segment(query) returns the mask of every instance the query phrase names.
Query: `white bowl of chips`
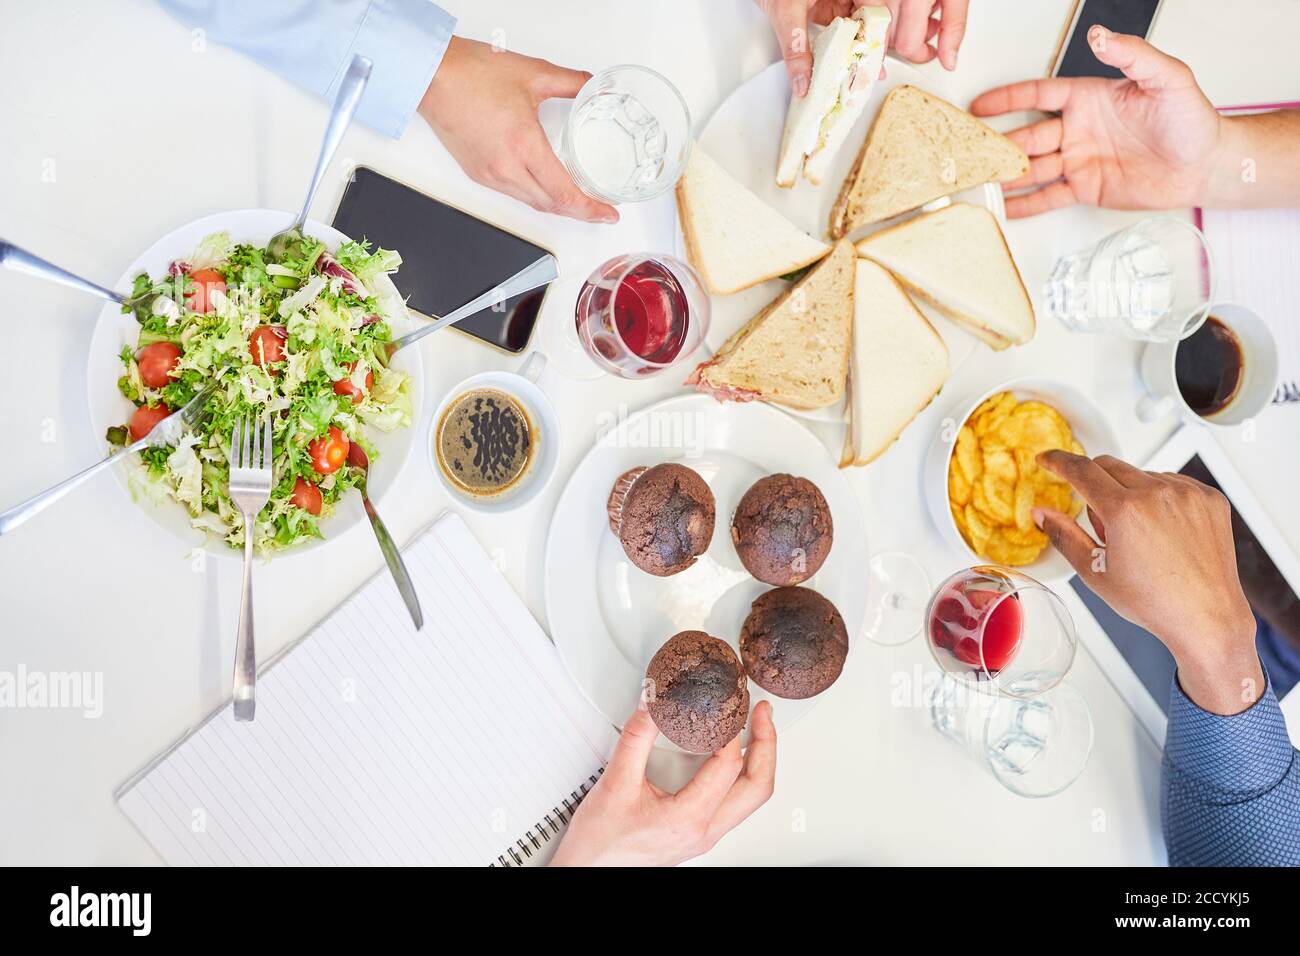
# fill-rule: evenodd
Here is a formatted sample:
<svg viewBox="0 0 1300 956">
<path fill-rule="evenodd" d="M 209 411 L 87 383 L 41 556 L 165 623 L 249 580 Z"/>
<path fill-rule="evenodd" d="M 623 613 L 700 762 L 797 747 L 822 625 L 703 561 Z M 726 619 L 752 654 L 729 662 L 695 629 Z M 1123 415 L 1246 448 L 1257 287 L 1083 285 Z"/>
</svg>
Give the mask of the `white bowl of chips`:
<svg viewBox="0 0 1300 956">
<path fill-rule="evenodd" d="M 1118 439 L 1100 409 L 1083 393 L 1068 385 L 1041 378 L 1024 378 L 1006 383 L 956 407 L 943 422 L 927 457 L 925 469 L 926 496 L 931 514 L 942 535 L 967 559 L 1016 568 L 1044 582 L 1066 580 L 1074 571 L 1031 520 L 1034 506 L 1053 508 L 1076 517 L 1091 531 L 1083 501 L 1060 479 L 1036 465 L 1036 455 L 1054 447 L 1079 454 L 1121 456 Z"/>
</svg>

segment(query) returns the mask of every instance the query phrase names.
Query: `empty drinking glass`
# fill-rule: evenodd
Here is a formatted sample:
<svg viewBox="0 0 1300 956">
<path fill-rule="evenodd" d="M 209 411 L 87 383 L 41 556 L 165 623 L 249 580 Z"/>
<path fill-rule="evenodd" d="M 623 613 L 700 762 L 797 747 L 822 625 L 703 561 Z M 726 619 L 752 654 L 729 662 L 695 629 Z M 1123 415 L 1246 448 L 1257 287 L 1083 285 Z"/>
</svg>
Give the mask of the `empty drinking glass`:
<svg viewBox="0 0 1300 956">
<path fill-rule="evenodd" d="M 1115 334 L 1146 341 L 1173 342 L 1191 335 L 1204 322 L 1214 295 L 1215 273 L 1211 251 L 1202 232 L 1190 223 L 1171 217 L 1156 217 L 1141 221 L 1109 236 L 1092 247 L 1058 260 L 1045 287 L 1048 310 L 1070 331 Z"/>
<path fill-rule="evenodd" d="M 1034 699 L 1021 700 L 982 693 L 949 675 L 944 675 L 930 696 L 930 715 L 935 728 L 961 747 L 1011 792 L 1026 797 L 1044 797 L 1059 793 L 1076 780 L 1085 768 L 1093 745 L 1093 726 L 1087 702 L 1069 684 L 1061 684 Z"/>
<path fill-rule="evenodd" d="M 562 131 L 558 153 L 576 184 L 591 197 L 613 204 L 648 200 L 673 187 L 683 172 L 692 143 L 689 111 L 679 91 L 663 75 L 642 66 L 620 65 L 596 73 L 579 91 Z"/>
</svg>

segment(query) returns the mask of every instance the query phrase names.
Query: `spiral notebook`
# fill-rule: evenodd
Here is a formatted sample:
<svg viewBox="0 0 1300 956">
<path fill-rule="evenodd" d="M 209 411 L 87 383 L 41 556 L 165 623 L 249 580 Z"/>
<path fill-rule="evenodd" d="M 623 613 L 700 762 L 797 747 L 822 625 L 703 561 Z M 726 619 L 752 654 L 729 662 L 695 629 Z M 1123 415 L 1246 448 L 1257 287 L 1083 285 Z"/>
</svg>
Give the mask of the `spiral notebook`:
<svg viewBox="0 0 1300 956">
<path fill-rule="evenodd" d="M 1280 377 L 1274 403 L 1300 403 L 1300 268 L 1300 209 L 1196 209 L 1196 224 L 1203 230 L 1215 257 L 1218 276 L 1217 300 L 1239 303 L 1256 312 L 1267 323 L 1277 343 Z M 1278 103 L 1220 108 L 1222 114 L 1240 114 L 1300 108 L 1300 103 Z"/>
<path fill-rule="evenodd" d="M 573 684 L 550 641 L 458 515 L 446 512 L 402 552 L 424 610 L 425 628 L 416 633 L 386 568 L 258 674 L 256 721 L 236 724 L 228 703 L 119 789 L 117 804 L 169 865 L 522 865 L 545 860 L 572 813 L 601 773 L 617 739 L 614 729 Z"/>
</svg>

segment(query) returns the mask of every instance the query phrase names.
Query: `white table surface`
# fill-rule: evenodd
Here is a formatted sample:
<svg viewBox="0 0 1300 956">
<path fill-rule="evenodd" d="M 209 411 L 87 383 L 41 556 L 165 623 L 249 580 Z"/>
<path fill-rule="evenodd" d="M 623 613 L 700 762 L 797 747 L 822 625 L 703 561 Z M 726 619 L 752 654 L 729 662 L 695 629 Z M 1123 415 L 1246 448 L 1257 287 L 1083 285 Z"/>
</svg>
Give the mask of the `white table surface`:
<svg viewBox="0 0 1300 956">
<path fill-rule="evenodd" d="M 315 155 L 326 105 L 231 52 L 202 43 L 147 0 L 110 4 L 2 1 L 0 43 L 0 234 L 107 284 L 162 232 L 212 211 L 257 206 L 296 209 Z M 221 559 L 195 565 L 104 476 L 0 543 L 0 670 L 102 672 L 103 717 L 64 710 L 0 710 L 0 863 L 154 863 L 158 858 L 113 806 L 111 790 L 227 696 L 238 602 L 239 564 Z M 1070 679 L 1092 703 L 1097 741 L 1089 767 L 1069 792 L 1033 802 L 1012 796 L 931 730 L 920 702 L 921 676 L 932 669 L 920 640 L 891 651 L 858 641 L 838 685 L 782 739 L 775 797 L 708 856 L 712 863 L 1160 863 L 1157 753 L 1089 657 L 1081 655 Z M 583 68 L 637 61 L 661 70 L 680 86 L 699 126 L 731 90 L 776 57 L 775 43 L 749 0 L 473 3 L 447 0 L 461 18 L 458 32 Z M 1134 344 L 1072 335 L 1044 320 L 1032 345 L 999 354 L 980 349 L 882 461 L 849 474 L 863 505 L 872 550 L 908 549 L 939 579 L 961 565 L 925 517 L 919 484 L 920 460 L 940 418 L 957 399 L 1021 374 L 1053 375 L 1089 391 L 1110 417 L 1130 458 L 1141 461 L 1173 430 L 1173 422 L 1142 427 L 1130 413 L 1138 394 Z M 17 502 L 94 460 L 104 449 L 88 423 L 85 366 L 98 301 L 27 277 L 0 273 L 0 354 L 10 356 L 0 382 L 6 432 L 0 503 Z M 395 142 L 361 127 L 350 130 L 314 210 L 328 218 L 350 165 L 361 162 L 542 241 L 558 252 L 565 275 L 542 320 L 565 322 L 576 286 L 592 267 L 616 250 L 672 248 L 671 199 L 626 209 L 619 227 L 592 227 L 540 215 L 469 182 L 419 119 Z M 1300 34 L 1300 3 L 1254 0 L 1251 15 L 1220 25 L 1213 0 L 1170 0 L 1153 37 L 1191 63 L 1217 103 L 1300 98 L 1286 38 Z M 637 408 L 677 391 L 675 380 L 571 382 L 549 373 L 543 381 L 565 422 L 559 477 L 535 502 L 509 517 L 466 516 L 538 619 L 544 620 L 542 552 L 550 514 L 565 477 L 593 440 L 601 411 Z M 360 525 L 331 547 L 257 568 L 259 652 L 263 659 L 299 635 L 382 564 L 368 529 Z M 976 0 L 958 74 L 947 81 L 962 102 L 994 84 L 1043 74 L 1071 0 Z M 1215 432 L 1293 546 L 1300 549 L 1300 517 L 1291 503 L 1297 462 L 1294 411 L 1270 410 L 1259 419 L 1253 443 L 1233 428 Z M 1133 220 L 1133 215 L 1073 209 L 1008 228 L 1027 286 L 1036 291 L 1054 258 Z M 517 363 L 450 333 L 425 342 L 425 425 L 437 399 L 464 375 Z M 397 539 L 406 539 L 450 503 L 417 453 L 381 509 Z M 658 779 L 672 783 L 688 769 L 655 761 Z M 838 454 L 838 430 L 818 425 L 818 432 Z M 565 108 L 550 103 L 542 114 L 551 129 Z"/>
</svg>

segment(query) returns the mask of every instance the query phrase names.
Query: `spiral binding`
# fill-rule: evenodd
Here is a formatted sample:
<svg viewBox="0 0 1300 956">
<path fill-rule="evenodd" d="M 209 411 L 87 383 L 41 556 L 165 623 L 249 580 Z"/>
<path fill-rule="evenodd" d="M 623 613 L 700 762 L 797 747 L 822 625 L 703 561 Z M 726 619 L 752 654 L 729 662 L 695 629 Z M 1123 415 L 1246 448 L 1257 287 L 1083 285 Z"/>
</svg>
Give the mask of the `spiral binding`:
<svg viewBox="0 0 1300 956">
<path fill-rule="evenodd" d="M 575 811 L 603 773 L 602 767 L 555 807 L 517 840 L 513 846 L 509 846 L 489 867 L 520 867 L 533 857 L 534 852 L 540 850 L 544 844 L 559 836 L 563 826 L 567 824 Z"/>
</svg>

